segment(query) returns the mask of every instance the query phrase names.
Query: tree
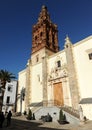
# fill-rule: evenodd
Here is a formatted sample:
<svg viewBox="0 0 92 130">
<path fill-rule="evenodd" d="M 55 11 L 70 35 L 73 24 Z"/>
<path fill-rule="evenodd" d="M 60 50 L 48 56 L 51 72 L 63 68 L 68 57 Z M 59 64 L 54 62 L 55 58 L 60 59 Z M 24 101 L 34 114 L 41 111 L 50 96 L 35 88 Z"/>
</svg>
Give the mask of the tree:
<svg viewBox="0 0 92 130">
<path fill-rule="evenodd" d="M 22 101 L 24 101 L 25 97 L 25 88 L 22 87 L 21 91 L 20 92 L 17 96 L 17 99 L 20 99 L 20 112 L 22 115 Z"/>
<path fill-rule="evenodd" d="M 35 114 L 33 112 L 33 116 L 32 119 L 35 120 Z"/>
<path fill-rule="evenodd" d="M 58 122 L 61 124 L 65 124 L 70 123 L 66 120 L 66 116 L 63 112 L 61 108 L 59 112 L 59 118 Z"/>
<path fill-rule="evenodd" d="M 14 74 L 9 72 L 9 71 L 1 69 L 0 72 L 0 84 L 1 82 L 0 88 L 2 92 L 2 97 L 0 97 L 0 105 L 2 108 L 2 105 L 4 93 L 6 82 L 10 82 L 12 80 L 10 79 L 15 79 L 16 78 Z"/>
<path fill-rule="evenodd" d="M 27 119 L 30 120 L 32 119 L 32 113 L 31 109 L 29 109 Z"/>
<path fill-rule="evenodd" d="M 10 71 L 4 70 L 1 69 L 0 72 L 0 77 L 1 83 L 3 88 L 5 88 L 6 82 L 10 82 L 12 80 L 10 79 L 15 79 L 16 78 L 14 74 L 9 72 Z"/>
<path fill-rule="evenodd" d="M 64 119 L 64 117 L 62 109 L 60 109 L 59 114 L 59 121 L 63 121 Z"/>
</svg>

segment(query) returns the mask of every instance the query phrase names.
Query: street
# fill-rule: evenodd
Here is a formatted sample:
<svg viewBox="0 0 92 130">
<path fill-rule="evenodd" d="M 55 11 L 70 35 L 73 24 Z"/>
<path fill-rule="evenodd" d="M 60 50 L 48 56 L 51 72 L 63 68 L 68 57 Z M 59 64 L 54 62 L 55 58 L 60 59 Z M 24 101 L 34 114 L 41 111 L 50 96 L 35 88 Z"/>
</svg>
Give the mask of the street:
<svg viewBox="0 0 92 130">
<path fill-rule="evenodd" d="M 58 127 L 58 123 L 57 126 L 56 125 L 55 123 L 55 126 L 54 125 L 52 126 L 52 121 L 50 124 L 50 122 L 46 124 L 47 123 L 43 123 L 47 126 L 42 125 L 44 124 L 40 122 L 39 123 L 36 121 L 29 121 L 25 120 L 21 119 L 23 120 L 17 119 L 12 118 L 11 123 L 11 125 L 7 127 L 6 126 L 6 118 L 3 125 L 3 128 L 0 129 L 5 130 L 58 130 L 59 128 L 57 129 L 56 127 Z M 49 128 L 50 127 L 55 127 L 56 128 Z M 61 129 L 61 130 L 65 130 L 63 129 Z"/>
<path fill-rule="evenodd" d="M 43 122 L 39 120 L 40 121 L 33 120 L 29 121 L 25 119 L 27 118 L 23 117 L 12 117 L 11 124 L 9 127 L 6 127 L 6 118 L 3 125 L 3 128 L 0 128 L 2 130 L 60 130 L 58 129 L 63 130 L 92 130 L 92 121 L 88 121 L 87 123 L 80 126 L 81 125 L 72 124 L 60 125 L 59 123 L 55 122 Z"/>
</svg>

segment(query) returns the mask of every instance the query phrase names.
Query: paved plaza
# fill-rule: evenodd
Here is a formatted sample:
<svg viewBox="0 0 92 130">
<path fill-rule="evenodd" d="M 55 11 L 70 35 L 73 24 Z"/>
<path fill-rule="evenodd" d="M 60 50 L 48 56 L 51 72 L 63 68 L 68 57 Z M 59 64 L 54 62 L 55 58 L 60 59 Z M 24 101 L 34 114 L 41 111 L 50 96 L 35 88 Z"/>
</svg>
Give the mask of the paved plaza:
<svg viewBox="0 0 92 130">
<path fill-rule="evenodd" d="M 60 130 L 58 129 L 63 130 L 92 130 L 92 121 L 88 121 L 84 124 L 80 125 L 76 125 L 75 123 L 75 125 L 71 124 L 61 125 L 57 123 L 59 122 L 45 122 L 39 121 L 33 120 L 35 121 L 29 121 L 27 120 L 23 117 L 13 117 L 12 119 L 11 126 L 7 127 L 6 126 L 6 119 L 3 125 L 3 129 L 2 127 L 1 130 Z"/>
</svg>

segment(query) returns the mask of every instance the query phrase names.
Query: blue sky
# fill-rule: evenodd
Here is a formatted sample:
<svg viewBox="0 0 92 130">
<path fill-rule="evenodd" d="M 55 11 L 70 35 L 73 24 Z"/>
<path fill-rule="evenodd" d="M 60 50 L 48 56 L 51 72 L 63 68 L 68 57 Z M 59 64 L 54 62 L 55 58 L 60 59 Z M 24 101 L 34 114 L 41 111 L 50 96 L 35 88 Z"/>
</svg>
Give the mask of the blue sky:
<svg viewBox="0 0 92 130">
<path fill-rule="evenodd" d="M 26 67 L 27 60 L 30 58 L 32 41 L 32 27 L 37 21 L 42 5 L 43 5 L 47 6 L 52 22 L 58 25 L 58 35 L 59 45 L 62 50 L 64 45 L 64 40 L 67 34 L 68 34 L 73 44 L 74 43 L 75 43 L 91 35 L 92 35 L 92 0 L 0 0 L 0 62 L 0 69 L 5 69 L 12 73 L 16 75 L 16 77 L 18 76 L 18 72 L 22 70 Z"/>
</svg>

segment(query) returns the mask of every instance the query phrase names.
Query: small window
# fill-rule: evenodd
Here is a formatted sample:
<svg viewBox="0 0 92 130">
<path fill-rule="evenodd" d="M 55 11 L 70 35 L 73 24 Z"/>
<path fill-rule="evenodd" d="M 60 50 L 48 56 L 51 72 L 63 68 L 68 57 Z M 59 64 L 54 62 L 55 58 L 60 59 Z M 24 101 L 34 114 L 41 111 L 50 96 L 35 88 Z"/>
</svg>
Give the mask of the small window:
<svg viewBox="0 0 92 130">
<path fill-rule="evenodd" d="M 39 55 L 37 55 L 36 58 L 36 62 L 40 61 L 39 60 Z"/>
<path fill-rule="evenodd" d="M 92 53 L 89 53 L 88 56 L 89 56 L 89 60 L 92 60 Z"/>
<path fill-rule="evenodd" d="M 44 33 L 40 32 L 40 36 L 44 35 L 42 34 Z"/>
<path fill-rule="evenodd" d="M 57 67 L 61 67 L 61 61 L 59 61 L 61 60 L 57 61 Z"/>
<path fill-rule="evenodd" d="M 12 86 L 9 85 L 8 87 L 8 91 L 12 91 Z"/>
<path fill-rule="evenodd" d="M 6 103 L 9 103 L 10 101 L 10 97 L 8 95 L 7 98 Z"/>
<path fill-rule="evenodd" d="M 66 44 L 65 47 L 68 48 L 68 44 Z"/>
<path fill-rule="evenodd" d="M 35 40 L 37 40 L 37 36 L 35 36 Z"/>
</svg>

